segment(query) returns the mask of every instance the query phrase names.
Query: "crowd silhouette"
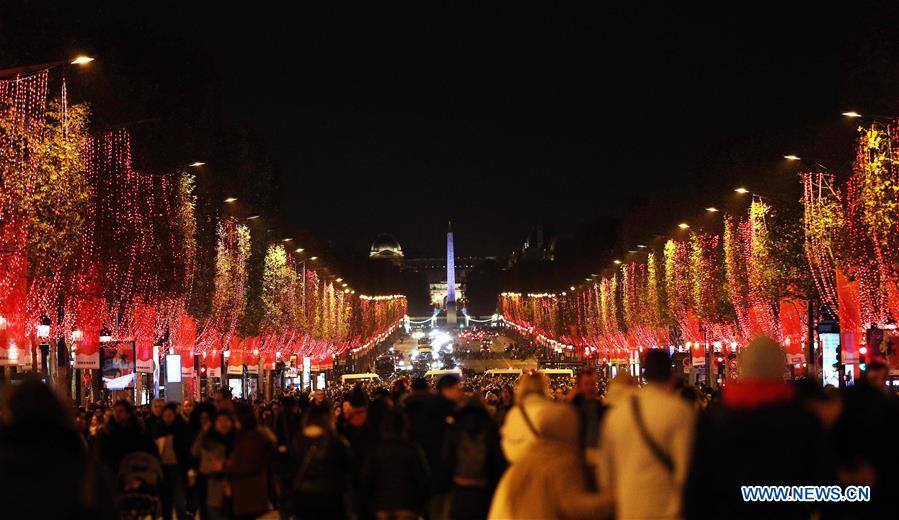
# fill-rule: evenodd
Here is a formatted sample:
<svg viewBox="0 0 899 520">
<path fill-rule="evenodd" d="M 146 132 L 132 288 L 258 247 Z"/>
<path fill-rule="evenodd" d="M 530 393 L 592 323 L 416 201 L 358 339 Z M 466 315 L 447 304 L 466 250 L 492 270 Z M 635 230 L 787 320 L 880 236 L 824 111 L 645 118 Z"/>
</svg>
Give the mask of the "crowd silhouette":
<svg viewBox="0 0 899 520">
<path fill-rule="evenodd" d="M 690 388 L 674 373 L 666 350 L 647 351 L 640 382 L 622 374 L 606 384 L 594 371 L 581 370 L 572 381 L 554 386 L 540 371 L 501 377 L 444 375 L 437 380 L 399 378 L 388 385 L 373 383 L 334 386 L 318 391 L 290 391 L 269 402 L 233 399 L 228 389 L 216 389 L 209 400 L 168 403 L 158 399 L 137 409 L 128 400 L 71 408 L 38 379 L 4 387 L 0 427 L 0 510 L 5 518 L 156 518 L 241 519 L 258 517 L 397 520 L 507 518 L 819 518 L 828 519 L 889 518 L 897 515 L 899 456 L 889 440 L 899 425 L 899 403 L 887 383 L 888 367 L 872 361 L 858 383 L 842 391 L 809 381 L 784 381 L 783 350 L 770 339 L 758 338 L 740 352 L 740 379 L 728 383 L 720 392 Z M 867 485 L 872 499 L 866 502 L 755 502 L 742 500 L 742 485 Z"/>
</svg>

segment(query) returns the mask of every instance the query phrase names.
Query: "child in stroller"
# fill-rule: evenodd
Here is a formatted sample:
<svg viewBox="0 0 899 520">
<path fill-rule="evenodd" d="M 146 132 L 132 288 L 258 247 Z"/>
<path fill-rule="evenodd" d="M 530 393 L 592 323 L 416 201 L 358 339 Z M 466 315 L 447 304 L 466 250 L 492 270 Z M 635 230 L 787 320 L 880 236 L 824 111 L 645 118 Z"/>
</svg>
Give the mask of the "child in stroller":
<svg viewBox="0 0 899 520">
<path fill-rule="evenodd" d="M 120 495 L 117 501 L 120 518 L 132 520 L 150 520 L 158 517 L 160 504 L 159 495 L 159 486 L 163 476 L 161 464 L 155 455 L 143 452 L 136 452 L 128 455 L 121 462 L 118 474 L 118 482 Z"/>
</svg>

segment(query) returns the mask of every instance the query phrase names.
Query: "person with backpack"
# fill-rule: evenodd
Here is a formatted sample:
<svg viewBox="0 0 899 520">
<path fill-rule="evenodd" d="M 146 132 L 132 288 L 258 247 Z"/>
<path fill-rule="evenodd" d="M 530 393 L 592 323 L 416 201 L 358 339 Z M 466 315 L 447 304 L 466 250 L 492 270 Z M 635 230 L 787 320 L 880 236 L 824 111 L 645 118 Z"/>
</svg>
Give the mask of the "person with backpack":
<svg viewBox="0 0 899 520">
<path fill-rule="evenodd" d="M 333 425 L 331 408 L 326 401 L 321 404 L 311 404 L 302 417 L 302 427 L 293 441 L 291 452 L 297 464 L 297 470 L 293 483 L 293 505 L 294 513 L 299 520 L 323 518 L 338 520 L 348 516 L 343 502 L 349 486 L 352 464 L 352 459 L 349 446 L 346 440 L 338 434 Z"/>
<path fill-rule="evenodd" d="M 424 455 L 420 447 L 408 439 L 407 433 L 408 429 L 406 417 L 400 411 L 388 409 L 381 416 L 379 432 L 379 438 L 372 443 L 363 462 L 359 480 L 366 512 L 378 520 L 415 520 L 423 510 L 430 492 L 430 475 Z"/>
<path fill-rule="evenodd" d="M 486 518 L 495 489 L 507 465 L 501 449 L 498 428 L 479 397 L 472 397 L 462 406 L 448 432 L 444 452 L 445 466 L 451 479 L 447 508 L 449 518 L 461 520 L 472 520 Z"/>
</svg>

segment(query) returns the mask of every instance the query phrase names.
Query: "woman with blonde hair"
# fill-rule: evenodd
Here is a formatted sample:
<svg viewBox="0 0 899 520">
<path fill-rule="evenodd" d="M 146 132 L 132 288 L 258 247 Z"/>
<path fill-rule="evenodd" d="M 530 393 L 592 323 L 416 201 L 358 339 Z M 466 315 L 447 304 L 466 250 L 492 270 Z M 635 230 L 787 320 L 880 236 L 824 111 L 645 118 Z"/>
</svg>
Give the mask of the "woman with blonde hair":
<svg viewBox="0 0 899 520">
<path fill-rule="evenodd" d="M 610 493 L 598 494 L 589 491 L 586 483 L 584 460 L 579 441 L 579 423 L 577 414 L 572 406 L 552 401 L 536 392 L 526 393 L 523 402 L 527 403 L 527 413 L 535 412 L 534 417 L 530 418 L 533 436 L 524 446 L 516 450 L 516 459 L 502 477 L 493 498 L 488 516 L 489 519 L 559 518 L 574 519 L 609 518 L 613 513 L 613 502 Z M 517 405 L 512 409 L 520 412 L 522 408 Z M 528 384 L 538 382 L 529 378 Z M 509 421 L 515 417 L 510 414 Z"/>
<path fill-rule="evenodd" d="M 506 412 L 506 417 L 501 429 L 502 449 L 510 465 L 530 450 L 537 439 L 536 431 L 534 427 L 536 417 L 540 415 L 546 407 L 555 404 L 550 398 L 549 383 L 546 377 L 538 371 L 532 370 L 524 373 L 518 380 L 515 391 L 515 405 Z"/>
</svg>

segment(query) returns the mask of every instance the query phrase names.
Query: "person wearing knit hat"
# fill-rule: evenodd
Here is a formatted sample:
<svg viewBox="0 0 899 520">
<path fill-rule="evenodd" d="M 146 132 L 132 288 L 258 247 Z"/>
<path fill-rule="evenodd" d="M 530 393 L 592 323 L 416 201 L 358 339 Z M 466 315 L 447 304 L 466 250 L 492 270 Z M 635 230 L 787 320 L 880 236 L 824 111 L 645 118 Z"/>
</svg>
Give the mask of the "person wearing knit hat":
<svg viewBox="0 0 899 520">
<path fill-rule="evenodd" d="M 783 380 L 785 371 L 786 359 L 785 351 L 778 343 L 768 336 L 755 336 L 749 344 L 738 353 L 737 363 L 740 380 Z"/>
<path fill-rule="evenodd" d="M 809 518 L 809 504 L 785 502 L 747 502 L 742 499 L 740 485 L 814 485 L 828 482 L 828 473 L 822 462 L 826 444 L 822 428 L 816 416 L 802 404 L 793 385 L 784 379 L 786 358 L 783 348 L 771 337 L 757 336 L 737 354 L 738 378 L 723 387 L 721 403 L 713 404 L 697 424 L 692 463 L 684 494 L 684 517 L 692 518 Z M 802 443 L 803 449 L 789 449 L 791 443 Z"/>
</svg>

